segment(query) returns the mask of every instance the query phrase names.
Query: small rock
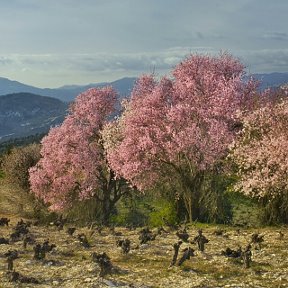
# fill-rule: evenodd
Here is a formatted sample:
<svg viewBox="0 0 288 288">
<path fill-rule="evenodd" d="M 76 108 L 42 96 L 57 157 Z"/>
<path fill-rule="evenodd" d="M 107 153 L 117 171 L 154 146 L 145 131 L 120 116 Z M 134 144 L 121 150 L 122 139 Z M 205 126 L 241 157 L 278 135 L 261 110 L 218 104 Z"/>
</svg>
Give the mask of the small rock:
<svg viewBox="0 0 288 288">
<path fill-rule="evenodd" d="M 117 287 L 117 283 L 114 282 L 110 280 L 103 279 L 103 281 L 102 282 L 109 287 Z"/>
<path fill-rule="evenodd" d="M 145 249 L 149 248 L 149 244 L 145 244 L 147 243 L 143 244 L 140 245 L 140 249 Z"/>
<path fill-rule="evenodd" d="M 84 282 L 87 283 L 92 282 L 92 279 L 90 278 L 85 278 Z"/>
</svg>

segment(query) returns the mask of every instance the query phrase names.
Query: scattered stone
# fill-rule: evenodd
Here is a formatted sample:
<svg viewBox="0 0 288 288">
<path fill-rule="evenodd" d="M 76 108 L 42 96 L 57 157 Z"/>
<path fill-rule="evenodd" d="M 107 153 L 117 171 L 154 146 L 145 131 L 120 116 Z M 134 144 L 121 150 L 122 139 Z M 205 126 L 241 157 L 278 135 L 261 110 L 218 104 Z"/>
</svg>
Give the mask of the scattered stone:
<svg viewBox="0 0 288 288">
<path fill-rule="evenodd" d="M 50 266 L 61 266 L 63 265 L 60 261 L 51 259 L 49 260 L 45 260 L 43 261 L 43 265 Z"/>
</svg>

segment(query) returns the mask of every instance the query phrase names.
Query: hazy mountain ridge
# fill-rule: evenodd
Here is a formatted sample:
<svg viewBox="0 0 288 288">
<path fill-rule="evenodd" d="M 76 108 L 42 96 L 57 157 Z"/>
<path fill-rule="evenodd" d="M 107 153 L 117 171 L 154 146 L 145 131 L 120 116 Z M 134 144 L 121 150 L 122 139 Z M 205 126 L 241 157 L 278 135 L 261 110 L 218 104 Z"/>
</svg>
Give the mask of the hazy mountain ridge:
<svg viewBox="0 0 288 288">
<path fill-rule="evenodd" d="M 263 74 L 265 73 L 259 74 L 252 74 L 252 77 L 257 80 L 260 81 L 260 89 L 262 90 L 271 87 L 278 87 L 286 83 L 288 83 L 288 73 L 284 73 L 274 72 L 275 73 L 271 73 Z"/>
<path fill-rule="evenodd" d="M 29 93 L 56 98 L 64 102 L 70 102 L 74 100 L 76 96 L 90 88 L 94 87 L 98 87 L 111 86 L 119 93 L 120 97 L 123 97 L 129 95 L 136 79 L 137 78 L 132 77 L 128 77 L 124 78 L 111 82 L 93 83 L 85 85 L 69 85 L 63 86 L 59 88 L 39 88 L 21 83 L 17 81 L 13 81 L 6 78 L 0 78 L 0 96 L 10 94 L 24 92 Z"/>
<path fill-rule="evenodd" d="M 0 143 L 9 139 L 22 137 L 32 135 L 39 133 L 46 133 L 51 127 L 62 123 L 64 119 L 69 102 L 74 100 L 76 96 L 90 88 L 97 87 L 112 86 L 118 93 L 120 98 L 124 97 L 129 95 L 135 82 L 136 78 L 123 78 L 116 81 L 110 82 L 82 85 L 69 85 L 54 89 L 44 89 L 31 86 L 15 81 L 0 77 Z"/>
<path fill-rule="evenodd" d="M 10 94 L 0 97 L 0 141 L 4 141 L 10 138 L 21 137 L 39 133 L 47 132 L 50 128 L 52 126 L 62 123 L 67 111 L 68 105 L 60 100 L 50 97 L 42 96 L 29 93 L 13 93 L 15 94 Z"/>
<path fill-rule="evenodd" d="M 45 88 L 44 89 L 31 86 L 15 81 L 0 77 L 0 142 L 4 141 L 8 139 L 32 135 L 39 133 L 45 133 L 53 126 L 62 123 L 66 113 L 68 105 L 67 103 L 72 101 L 81 93 L 92 87 L 97 87 L 112 86 L 118 93 L 120 98 L 130 95 L 137 78 L 131 78 L 127 77 L 111 82 L 106 82 L 83 85 L 68 85 L 53 89 Z M 270 87 L 277 87 L 288 82 L 288 73 L 272 73 L 268 74 L 253 74 L 252 77 L 260 81 L 260 89 L 264 89 Z"/>
</svg>

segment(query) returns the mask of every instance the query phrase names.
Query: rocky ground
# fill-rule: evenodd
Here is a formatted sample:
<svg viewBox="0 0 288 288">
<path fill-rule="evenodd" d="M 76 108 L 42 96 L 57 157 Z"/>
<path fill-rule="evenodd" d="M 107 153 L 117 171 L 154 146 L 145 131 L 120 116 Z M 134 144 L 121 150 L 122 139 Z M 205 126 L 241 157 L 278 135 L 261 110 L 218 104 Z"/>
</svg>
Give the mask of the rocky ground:
<svg viewBox="0 0 288 288">
<path fill-rule="evenodd" d="M 189 236 L 188 243 L 183 243 L 180 247 L 178 259 L 183 255 L 183 249 L 190 247 L 195 250 L 194 255 L 182 264 L 169 267 L 174 253 L 173 245 L 179 241 L 175 231 L 164 225 L 166 231 L 156 236 L 155 240 L 140 245 L 139 234 L 140 228 L 133 230 L 117 227 L 113 232 L 106 227 L 99 233 L 96 228 L 86 227 L 77 228 L 72 236 L 67 233 L 67 229 L 73 225 L 65 224 L 63 230 L 58 231 L 55 225 L 41 226 L 32 225 L 28 228 L 30 233 L 35 239 L 37 243 L 42 243 L 48 238 L 50 244 L 57 245 L 46 256 L 44 260 L 34 260 L 34 244 L 29 244 L 23 249 L 23 240 L 0 245 L 0 287 L 65 287 L 69 288 L 78 287 L 84 288 L 95 287 L 195 287 L 288 287 L 288 232 L 287 227 L 252 229 L 218 226 L 210 226 L 203 224 L 190 225 L 186 228 Z M 236 250 L 240 247 L 245 248 L 250 241 L 253 233 L 258 233 L 263 236 L 264 241 L 259 248 L 257 244 L 252 244 L 252 262 L 250 268 L 245 268 L 240 258 L 226 257 L 220 253 L 227 248 Z M 13 261 L 13 269 L 25 277 L 32 277 L 38 280 L 40 284 L 31 284 L 15 282 L 10 282 L 7 273 L 7 258 L 3 255 L 9 250 L 17 250 L 20 257 Z M 105 252 L 110 258 L 113 267 L 111 273 L 100 277 L 100 268 L 98 264 L 92 261 L 91 253 L 100 253 Z M 189 242 L 194 239 L 200 226 L 203 230 L 203 234 L 210 240 L 205 246 L 204 252 L 197 251 L 197 245 Z M 20 218 L 12 217 L 9 226 L 0 226 L 0 237 L 9 238 Z M 131 250 L 125 255 L 115 242 L 128 238 L 131 242 Z M 81 233 L 85 234 L 91 247 L 87 248 L 83 247 L 77 236 Z"/>
</svg>

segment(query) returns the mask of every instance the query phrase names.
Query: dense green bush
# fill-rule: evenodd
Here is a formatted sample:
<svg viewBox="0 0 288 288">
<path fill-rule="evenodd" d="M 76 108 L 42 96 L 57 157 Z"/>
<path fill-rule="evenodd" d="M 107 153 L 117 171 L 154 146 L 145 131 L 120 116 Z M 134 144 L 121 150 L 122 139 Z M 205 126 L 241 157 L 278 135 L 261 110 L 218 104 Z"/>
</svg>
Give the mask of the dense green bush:
<svg viewBox="0 0 288 288">
<path fill-rule="evenodd" d="M 246 196 L 239 192 L 237 192 L 231 191 L 227 193 L 227 197 L 229 200 L 231 204 L 232 211 L 232 215 L 231 224 L 237 226 L 257 227 L 262 225 L 263 212 L 261 208 L 261 207 L 257 201 L 251 198 Z"/>
<path fill-rule="evenodd" d="M 100 223 L 101 221 L 101 206 L 98 201 L 94 198 L 90 198 L 92 199 L 88 199 L 81 201 L 75 202 L 72 207 L 65 212 L 65 216 L 67 217 L 69 221 L 77 222 L 78 224 L 83 225 L 89 223 L 97 222 Z"/>
<path fill-rule="evenodd" d="M 273 198 L 269 198 L 269 199 L 265 198 L 260 201 L 260 204 L 263 208 L 262 222 L 266 224 L 278 224 L 283 223 L 287 224 L 288 222 L 288 195 L 285 193 L 281 193 L 283 194 L 279 194 Z"/>
<path fill-rule="evenodd" d="M 178 221 L 177 212 L 174 203 L 168 202 L 167 200 L 163 199 L 159 199 L 158 202 L 155 202 L 155 209 L 150 214 L 149 212 L 148 221 L 149 226 L 156 227 L 162 226 L 163 224 L 163 218 L 165 218 L 168 222 L 172 224 L 176 224 Z"/>
</svg>

